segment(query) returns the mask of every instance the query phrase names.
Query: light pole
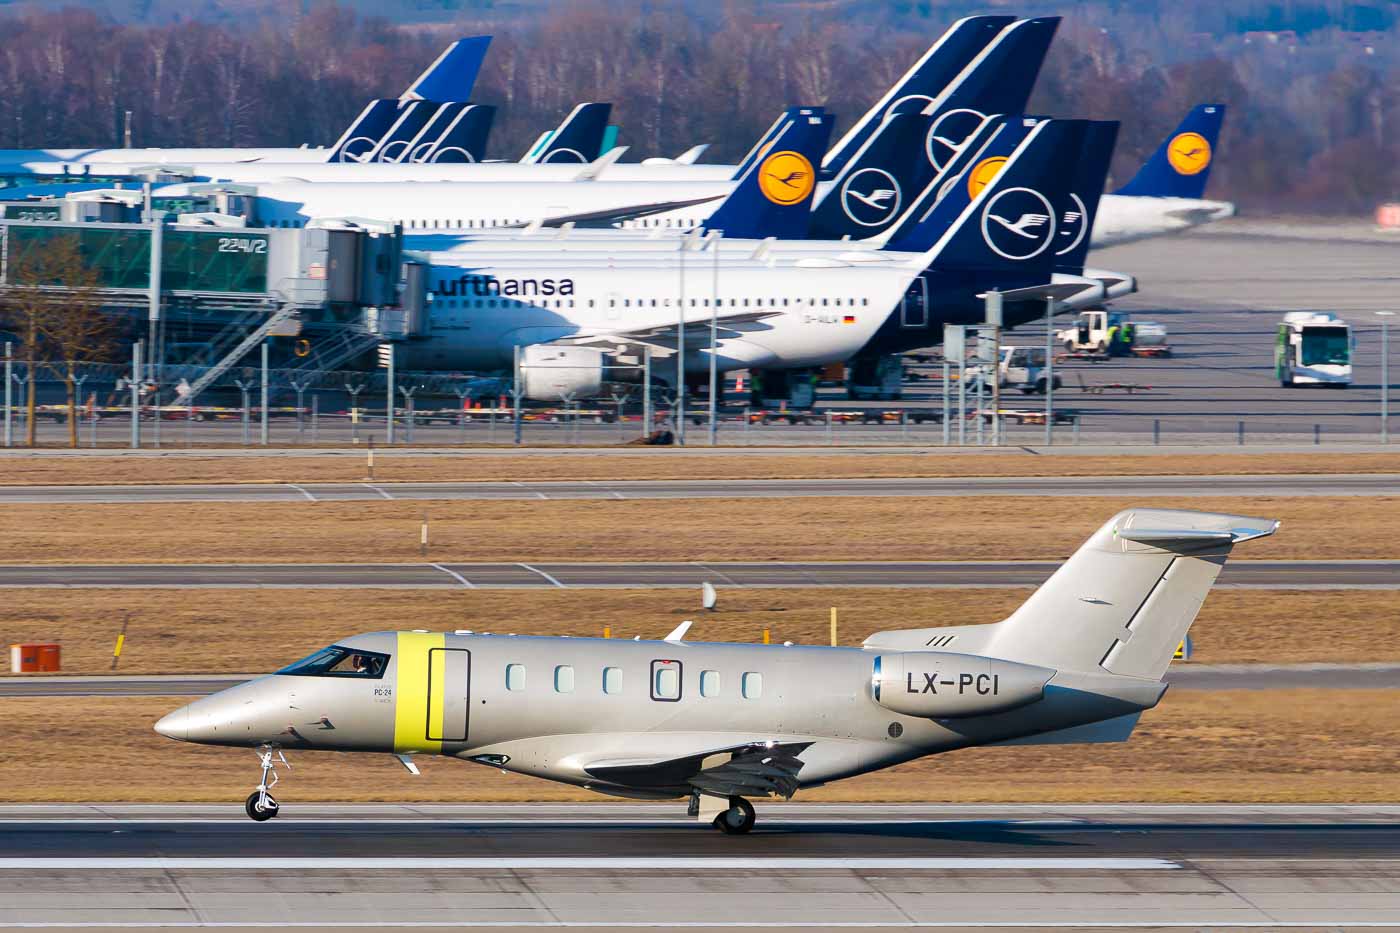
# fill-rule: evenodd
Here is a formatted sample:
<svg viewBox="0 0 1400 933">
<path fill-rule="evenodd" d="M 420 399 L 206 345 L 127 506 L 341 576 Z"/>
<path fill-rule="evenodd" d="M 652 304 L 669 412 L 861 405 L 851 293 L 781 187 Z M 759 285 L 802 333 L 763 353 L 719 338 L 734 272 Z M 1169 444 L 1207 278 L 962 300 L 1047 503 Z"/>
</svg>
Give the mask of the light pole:
<svg viewBox="0 0 1400 933">
<path fill-rule="evenodd" d="M 674 409 L 675 414 L 674 437 L 676 446 L 684 446 L 685 442 L 684 408 L 686 383 L 685 378 L 685 330 L 686 324 L 685 305 L 685 264 L 686 242 L 682 237 L 679 241 L 678 261 L 679 275 L 679 304 L 677 346 L 677 394 Z"/>
<path fill-rule="evenodd" d="M 710 331 L 709 376 L 709 446 L 717 446 L 718 385 L 717 362 L 717 317 L 719 286 L 719 240 L 717 236 L 712 242 L 713 258 L 713 274 Z"/>
<path fill-rule="evenodd" d="M 1389 311 L 1379 311 L 1375 313 L 1381 321 L 1381 441 L 1383 445 L 1389 443 L 1388 410 L 1389 381 L 1388 372 L 1388 319 L 1396 313 Z"/>
</svg>

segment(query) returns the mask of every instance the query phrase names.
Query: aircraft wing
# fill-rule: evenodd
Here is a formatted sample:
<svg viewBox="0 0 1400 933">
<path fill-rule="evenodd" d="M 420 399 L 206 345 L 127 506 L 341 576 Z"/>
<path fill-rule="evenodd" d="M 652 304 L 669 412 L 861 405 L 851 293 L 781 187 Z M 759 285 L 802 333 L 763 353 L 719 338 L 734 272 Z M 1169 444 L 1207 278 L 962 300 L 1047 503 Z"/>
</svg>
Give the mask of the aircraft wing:
<svg viewBox="0 0 1400 933">
<path fill-rule="evenodd" d="M 627 221 L 722 199 L 725 195 L 715 195 L 704 197 L 684 200 L 638 204 L 589 212 L 545 217 L 535 221 L 544 226 L 554 227 L 569 223 L 586 227 L 606 226 Z M 509 226 L 525 226 L 524 224 Z"/>
<path fill-rule="evenodd" d="M 799 787 L 798 773 L 803 765 L 799 755 L 810 746 L 810 742 L 787 743 L 767 741 L 708 750 L 685 756 L 661 760 L 629 759 L 604 760 L 587 765 L 584 770 L 595 777 L 618 785 L 651 788 L 677 788 L 690 787 L 719 796 L 779 796 L 790 798 Z"/>
<path fill-rule="evenodd" d="M 629 344 L 648 344 L 665 348 L 674 346 L 680 334 L 680 322 L 668 322 L 651 326 L 603 332 L 561 339 L 553 342 L 581 346 L 603 346 L 612 347 Z M 738 324 L 754 323 L 773 317 L 779 316 L 782 312 L 774 310 L 721 313 L 714 318 L 720 330 L 726 330 Z M 694 338 L 707 339 L 711 322 L 710 315 L 687 320 L 684 325 L 684 334 L 688 341 Z"/>
</svg>

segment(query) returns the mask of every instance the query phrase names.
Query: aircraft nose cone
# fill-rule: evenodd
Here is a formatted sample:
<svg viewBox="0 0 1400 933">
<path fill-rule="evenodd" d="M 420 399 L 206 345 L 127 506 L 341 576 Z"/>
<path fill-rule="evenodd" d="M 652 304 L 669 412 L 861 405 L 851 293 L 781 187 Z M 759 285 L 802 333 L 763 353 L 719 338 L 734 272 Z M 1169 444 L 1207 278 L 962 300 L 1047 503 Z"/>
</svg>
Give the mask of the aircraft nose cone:
<svg viewBox="0 0 1400 933">
<path fill-rule="evenodd" d="M 187 739 L 188 733 L 188 707 L 186 706 L 167 714 L 154 724 L 154 731 L 166 737 L 183 741 Z"/>
</svg>

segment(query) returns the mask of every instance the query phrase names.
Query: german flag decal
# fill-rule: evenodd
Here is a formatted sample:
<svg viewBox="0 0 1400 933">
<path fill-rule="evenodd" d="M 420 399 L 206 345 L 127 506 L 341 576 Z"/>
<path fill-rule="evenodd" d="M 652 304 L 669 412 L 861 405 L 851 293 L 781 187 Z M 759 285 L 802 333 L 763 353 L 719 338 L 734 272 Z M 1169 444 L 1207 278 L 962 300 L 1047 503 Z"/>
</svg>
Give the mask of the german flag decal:
<svg viewBox="0 0 1400 933">
<path fill-rule="evenodd" d="M 848 324 L 852 324 L 856 322 L 856 315 L 845 315 L 843 318 L 843 323 Z"/>
</svg>

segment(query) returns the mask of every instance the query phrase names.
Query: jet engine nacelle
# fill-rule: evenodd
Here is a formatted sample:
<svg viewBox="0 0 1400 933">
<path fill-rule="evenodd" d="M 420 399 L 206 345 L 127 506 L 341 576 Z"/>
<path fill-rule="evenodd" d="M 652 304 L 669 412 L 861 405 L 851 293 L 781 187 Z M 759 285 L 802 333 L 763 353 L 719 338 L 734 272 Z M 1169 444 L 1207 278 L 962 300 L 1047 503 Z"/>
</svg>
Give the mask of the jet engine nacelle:
<svg viewBox="0 0 1400 933">
<path fill-rule="evenodd" d="M 874 660 L 872 683 L 874 700 L 885 708 L 908 715 L 936 719 L 978 716 L 1002 712 L 1041 700 L 1046 684 L 1056 672 L 1051 669 L 992 658 L 943 652 L 900 652 L 879 655 Z"/>
<path fill-rule="evenodd" d="M 541 344 L 524 347 L 521 354 L 520 376 L 525 397 L 532 400 L 559 402 L 566 397 L 572 400 L 596 396 L 601 390 L 604 368 L 602 350 L 596 348 Z"/>
</svg>

